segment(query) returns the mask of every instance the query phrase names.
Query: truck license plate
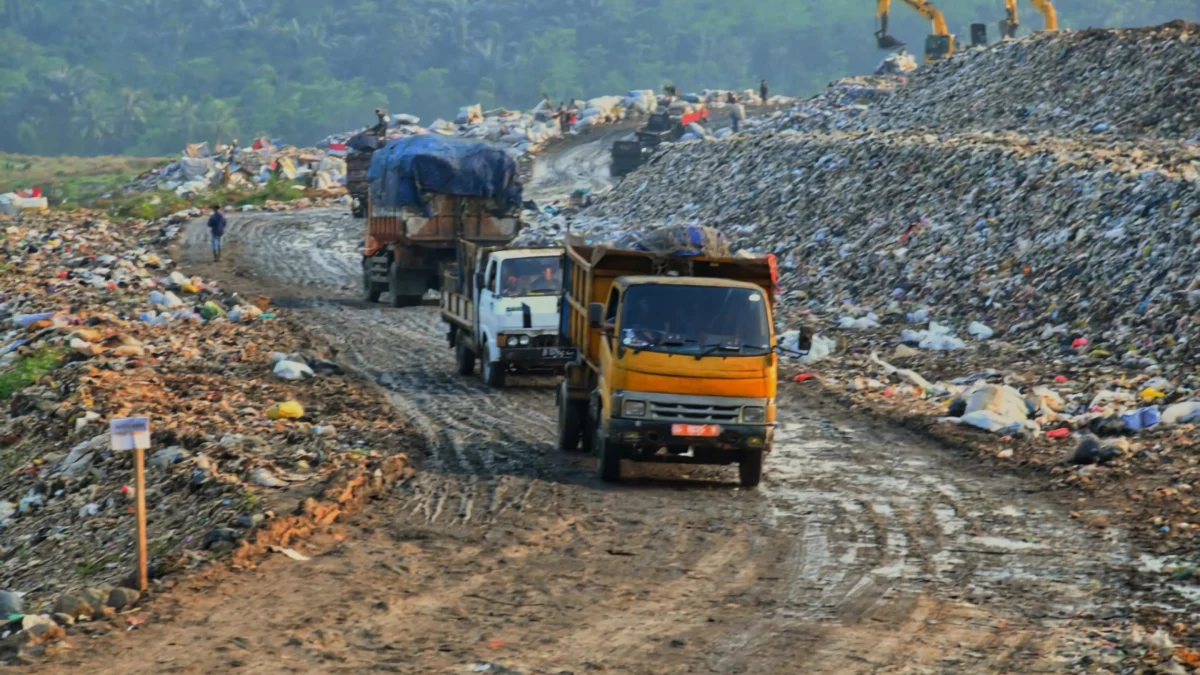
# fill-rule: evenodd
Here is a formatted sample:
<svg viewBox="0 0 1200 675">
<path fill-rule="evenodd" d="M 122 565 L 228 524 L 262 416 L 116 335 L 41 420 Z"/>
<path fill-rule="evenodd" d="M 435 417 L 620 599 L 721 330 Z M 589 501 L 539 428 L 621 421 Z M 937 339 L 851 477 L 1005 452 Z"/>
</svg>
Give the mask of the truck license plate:
<svg viewBox="0 0 1200 675">
<path fill-rule="evenodd" d="M 564 348 L 550 347 L 542 349 L 542 357 L 546 359 L 572 359 L 575 355 L 575 348 Z"/>
<path fill-rule="evenodd" d="M 672 424 L 672 435 L 676 436 L 691 437 L 716 437 L 720 435 L 721 429 L 720 425 L 702 425 L 680 424 Z"/>
</svg>

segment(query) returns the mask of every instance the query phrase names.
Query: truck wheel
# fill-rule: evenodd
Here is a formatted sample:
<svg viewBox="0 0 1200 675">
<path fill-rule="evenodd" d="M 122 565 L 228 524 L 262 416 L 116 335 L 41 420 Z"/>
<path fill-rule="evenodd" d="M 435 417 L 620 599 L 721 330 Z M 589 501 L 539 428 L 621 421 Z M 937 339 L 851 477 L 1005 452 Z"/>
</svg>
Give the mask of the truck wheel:
<svg viewBox="0 0 1200 675">
<path fill-rule="evenodd" d="M 490 352 L 485 342 L 481 349 L 482 364 L 481 369 L 481 375 L 485 384 L 494 389 L 500 389 L 505 387 L 506 374 L 502 367 L 492 361 L 490 357 Z"/>
<path fill-rule="evenodd" d="M 740 483 L 742 487 L 751 488 L 757 487 L 760 483 L 765 452 L 761 451 L 745 451 L 739 463 L 739 473 Z"/>
<path fill-rule="evenodd" d="M 586 407 L 579 401 L 569 399 L 567 395 L 567 384 L 565 380 L 560 386 L 558 400 L 559 407 L 558 414 L 558 441 L 559 449 L 564 452 L 573 452 L 577 450 L 580 443 L 580 437 L 583 426 L 583 419 L 586 415 Z"/>
<path fill-rule="evenodd" d="M 476 354 L 466 346 L 461 336 L 460 336 L 455 347 L 456 365 L 456 370 L 459 375 L 468 376 L 473 374 L 475 369 Z"/>
<path fill-rule="evenodd" d="M 383 290 L 373 281 L 371 272 L 372 270 L 371 259 L 364 257 L 362 266 L 363 286 L 363 300 L 370 303 L 377 303 Z"/>
<path fill-rule="evenodd" d="M 597 460 L 596 469 L 597 475 L 603 482 L 619 482 L 621 477 L 620 456 L 615 447 L 604 438 L 599 424 L 597 423 L 593 443 Z"/>
<path fill-rule="evenodd" d="M 412 283 L 403 283 L 408 280 L 402 277 L 402 273 L 397 262 L 392 262 L 389 271 L 389 281 L 388 288 L 392 307 L 405 307 L 420 306 L 423 294 L 411 295 Z"/>
</svg>

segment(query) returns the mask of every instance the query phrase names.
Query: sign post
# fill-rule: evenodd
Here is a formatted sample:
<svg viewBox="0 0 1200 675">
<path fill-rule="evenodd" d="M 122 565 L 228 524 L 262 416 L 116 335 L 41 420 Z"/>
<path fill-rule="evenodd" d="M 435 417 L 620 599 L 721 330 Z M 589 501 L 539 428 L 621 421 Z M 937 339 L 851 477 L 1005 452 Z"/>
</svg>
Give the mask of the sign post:
<svg viewBox="0 0 1200 675">
<path fill-rule="evenodd" d="M 150 445 L 149 419 L 145 418 L 125 418 L 110 420 L 110 431 L 113 451 L 126 451 L 133 450 L 135 454 L 135 474 L 137 537 L 138 550 L 136 575 L 138 590 L 144 593 L 148 587 L 148 558 L 146 518 L 144 452 Z"/>
</svg>

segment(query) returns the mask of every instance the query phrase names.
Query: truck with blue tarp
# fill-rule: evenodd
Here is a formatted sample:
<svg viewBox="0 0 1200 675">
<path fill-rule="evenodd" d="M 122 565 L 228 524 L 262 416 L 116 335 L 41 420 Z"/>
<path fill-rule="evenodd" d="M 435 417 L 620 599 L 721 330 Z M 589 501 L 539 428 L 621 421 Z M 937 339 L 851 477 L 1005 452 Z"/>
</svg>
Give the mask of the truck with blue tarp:
<svg viewBox="0 0 1200 675">
<path fill-rule="evenodd" d="M 393 307 L 418 305 L 428 290 L 440 290 L 445 273 L 456 265 L 460 240 L 483 246 L 503 246 L 519 233 L 522 190 L 515 161 L 502 149 L 486 144 L 432 134 L 392 140 L 372 154 L 368 174 L 369 186 L 366 230 L 362 258 L 364 300 L 377 303 L 386 292 Z"/>
</svg>

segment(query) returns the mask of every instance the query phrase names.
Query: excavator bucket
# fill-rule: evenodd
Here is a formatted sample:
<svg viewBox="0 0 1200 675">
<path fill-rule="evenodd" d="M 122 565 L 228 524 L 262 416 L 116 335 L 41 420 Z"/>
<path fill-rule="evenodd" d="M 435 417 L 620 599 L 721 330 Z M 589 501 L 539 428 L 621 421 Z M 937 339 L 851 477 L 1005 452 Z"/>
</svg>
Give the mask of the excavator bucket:
<svg viewBox="0 0 1200 675">
<path fill-rule="evenodd" d="M 877 43 L 879 49 L 894 49 L 905 46 L 905 42 L 899 40 L 893 36 L 881 31 L 876 33 Z"/>
</svg>

